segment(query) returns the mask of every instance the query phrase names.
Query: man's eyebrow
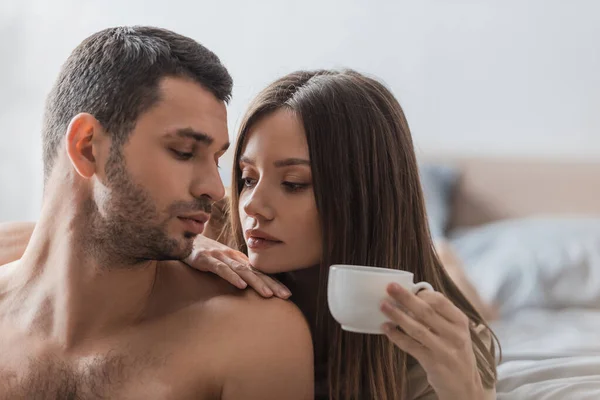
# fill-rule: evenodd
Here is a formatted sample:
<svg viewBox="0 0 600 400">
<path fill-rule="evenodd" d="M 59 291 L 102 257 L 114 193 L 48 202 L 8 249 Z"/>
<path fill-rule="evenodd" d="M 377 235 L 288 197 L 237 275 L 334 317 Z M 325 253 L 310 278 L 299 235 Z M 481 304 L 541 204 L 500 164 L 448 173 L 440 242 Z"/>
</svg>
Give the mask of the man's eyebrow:
<svg viewBox="0 0 600 400">
<path fill-rule="evenodd" d="M 278 168 L 285 167 L 289 166 L 304 165 L 310 166 L 310 161 L 305 159 L 295 158 L 290 158 L 286 159 L 280 160 L 274 162 L 273 165 Z M 240 163 L 248 164 L 253 166 L 255 165 L 255 161 L 247 157 L 243 156 L 240 159 Z"/>
<path fill-rule="evenodd" d="M 222 147 L 220 151 L 221 152 L 225 152 L 229 149 L 230 145 L 230 142 L 226 142 Z"/>
<path fill-rule="evenodd" d="M 195 140 L 200 143 L 205 144 L 203 145 L 210 146 L 215 140 L 209 135 L 205 133 L 193 130 L 192 128 L 181 128 L 183 129 L 178 129 L 173 133 L 177 136 L 184 138 L 190 138 Z M 230 143 L 227 142 L 222 146 L 221 151 L 226 151 L 230 147 Z M 172 133 L 169 134 L 172 135 Z"/>
<path fill-rule="evenodd" d="M 202 143 L 208 146 L 212 144 L 215 140 L 210 136 L 202 132 L 196 131 L 191 128 L 182 128 L 168 133 L 171 136 L 177 136 L 183 138 L 190 138 Z"/>
</svg>

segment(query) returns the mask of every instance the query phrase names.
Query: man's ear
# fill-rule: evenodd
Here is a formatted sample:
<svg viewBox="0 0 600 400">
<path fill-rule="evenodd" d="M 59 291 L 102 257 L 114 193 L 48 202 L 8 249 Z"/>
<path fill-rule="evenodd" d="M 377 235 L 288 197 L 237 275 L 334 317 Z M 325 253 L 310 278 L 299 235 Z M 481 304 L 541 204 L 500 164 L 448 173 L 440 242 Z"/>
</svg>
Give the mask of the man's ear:
<svg viewBox="0 0 600 400">
<path fill-rule="evenodd" d="M 95 156 L 94 146 L 97 142 L 98 136 L 102 135 L 102 127 L 98 120 L 90 114 L 86 113 L 80 113 L 72 119 L 67 129 L 66 138 L 67 153 L 74 168 L 81 177 L 88 179 L 92 177 L 96 172 L 97 166 Z"/>
</svg>

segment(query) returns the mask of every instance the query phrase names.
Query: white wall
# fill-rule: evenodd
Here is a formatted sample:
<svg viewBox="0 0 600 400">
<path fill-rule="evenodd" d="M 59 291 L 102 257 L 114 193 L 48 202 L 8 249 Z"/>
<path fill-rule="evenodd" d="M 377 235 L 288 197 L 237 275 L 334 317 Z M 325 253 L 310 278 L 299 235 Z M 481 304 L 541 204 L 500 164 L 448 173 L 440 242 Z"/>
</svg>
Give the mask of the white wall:
<svg viewBox="0 0 600 400">
<path fill-rule="evenodd" d="M 280 75 L 299 68 L 350 67 L 378 76 L 392 88 L 404 107 L 420 152 L 454 152 L 502 155 L 506 154 L 600 158 L 600 0 L 415 0 L 411 1 L 323 0 L 283 1 L 113 0 L 1 0 L 0 9 L 0 221 L 37 218 L 41 195 L 42 175 L 40 129 L 44 99 L 60 67 L 72 49 L 87 35 L 111 25 L 150 24 L 170 28 L 200 41 L 220 56 L 234 77 L 235 87 L 229 114 L 232 140 L 245 103 L 262 87 Z M 230 160 L 223 160 L 225 178 L 229 182 Z"/>
</svg>

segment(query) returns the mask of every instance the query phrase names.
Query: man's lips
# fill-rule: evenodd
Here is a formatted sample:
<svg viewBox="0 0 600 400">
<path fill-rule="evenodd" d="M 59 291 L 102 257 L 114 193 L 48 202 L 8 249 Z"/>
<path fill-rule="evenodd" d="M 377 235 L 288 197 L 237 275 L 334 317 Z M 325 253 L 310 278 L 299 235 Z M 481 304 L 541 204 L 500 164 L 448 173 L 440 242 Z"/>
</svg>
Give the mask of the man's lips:
<svg viewBox="0 0 600 400">
<path fill-rule="evenodd" d="M 196 214 L 188 216 L 182 216 L 178 217 L 184 226 L 185 230 L 191 233 L 198 235 L 202 233 L 204 229 L 206 223 L 209 219 L 209 215 L 202 213 L 200 214 Z"/>
</svg>

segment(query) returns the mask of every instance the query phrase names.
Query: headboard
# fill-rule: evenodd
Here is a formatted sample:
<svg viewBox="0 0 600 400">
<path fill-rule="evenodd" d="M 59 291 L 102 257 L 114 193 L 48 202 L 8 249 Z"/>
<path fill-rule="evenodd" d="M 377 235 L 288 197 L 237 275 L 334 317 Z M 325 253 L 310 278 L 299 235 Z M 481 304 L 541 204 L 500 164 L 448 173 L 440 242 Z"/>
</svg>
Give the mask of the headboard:
<svg viewBox="0 0 600 400">
<path fill-rule="evenodd" d="M 458 157 L 427 157 L 427 160 L 458 167 L 462 173 L 453 198 L 452 214 L 450 222 L 451 228 L 472 226 L 507 218 L 515 218 L 536 215 L 600 215 L 600 161 L 584 161 L 520 158 Z"/>
</svg>

